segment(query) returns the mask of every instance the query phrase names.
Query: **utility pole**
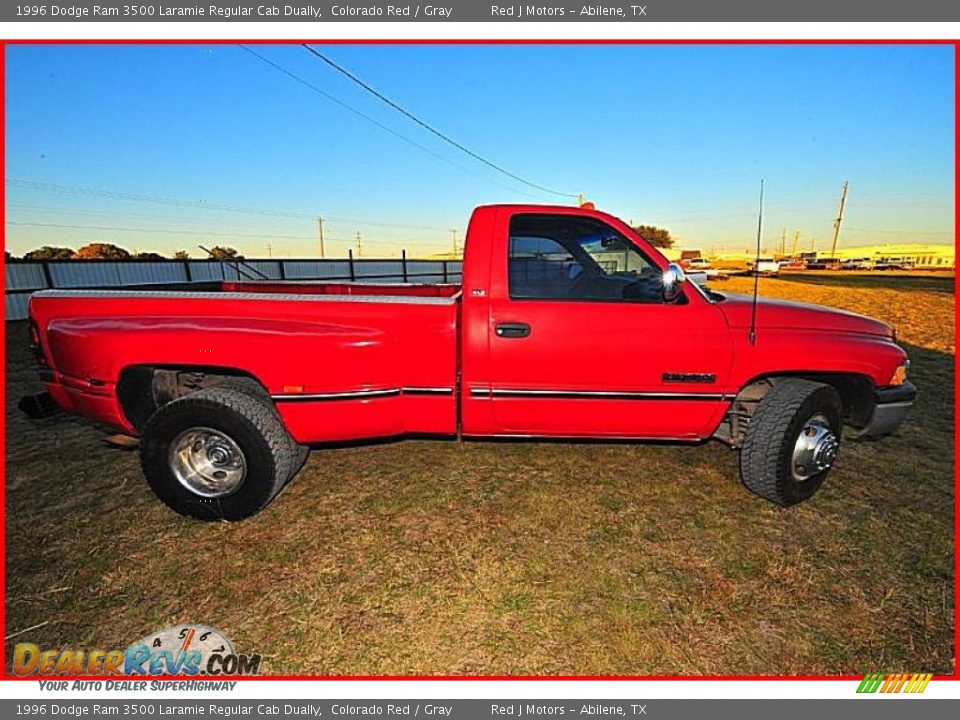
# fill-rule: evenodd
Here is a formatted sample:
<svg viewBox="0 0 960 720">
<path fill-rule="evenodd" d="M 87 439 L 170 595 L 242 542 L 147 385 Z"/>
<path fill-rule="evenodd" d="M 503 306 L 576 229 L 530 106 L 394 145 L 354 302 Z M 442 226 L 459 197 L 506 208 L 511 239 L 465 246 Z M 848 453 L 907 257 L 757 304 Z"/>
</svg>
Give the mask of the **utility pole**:
<svg viewBox="0 0 960 720">
<path fill-rule="evenodd" d="M 798 250 L 800 234 L 800 230 L 796 230 L 795 233 L 792 251 L 792 255 L 796 255 Z"/>
<path fill-rule="evenodd" d="M 834 232 L 831 253 L 831 258 L 835 257 L 836 248 L 839 236 L 848 189 L 848 181 L 845 180 L 842 187 L 842 193 L 839 206 L 839 210 L 837 218 L 834 224 Z"/>
<path fill-rule="evenodd" d="M 319 216 L 316 218 L 317 222 L 319 241 L 319 250 L 320 258 L 324 260 L 325 254 L 324 242 L 323 225 L 323 218 Z"/>
<path fill-rule="evenodd" d="M 450 231 L 453 237 L 453 254 L 455 259 L 459 255 L 459 251 L 457 237 L 457 229 L 451 229 Z"/>
<path fill-rule="evenodd" d="M 362 259 L 362 255 L 361 234 L 359 230 L 358 230 L 355 236 L 357 252 L 357 257 Z"/>
<path fill-rule="evenodd" d="M 814 252 L 816 249 L 816 237 L 812 235 L 811 240 L 811 252 Z"/>
<path fill-rule="evenodd" d="M 267 245 L 267 253 L 269 258 L 272 258 L 272 244 L 268 242 Z"/>
<path fill-rule="evenodd" d="M 780 254 L 782 258 L 785 254 L 785 248 L 786 228 L 784 227 L 782 231 L 780 249 Z"/>
</svg>

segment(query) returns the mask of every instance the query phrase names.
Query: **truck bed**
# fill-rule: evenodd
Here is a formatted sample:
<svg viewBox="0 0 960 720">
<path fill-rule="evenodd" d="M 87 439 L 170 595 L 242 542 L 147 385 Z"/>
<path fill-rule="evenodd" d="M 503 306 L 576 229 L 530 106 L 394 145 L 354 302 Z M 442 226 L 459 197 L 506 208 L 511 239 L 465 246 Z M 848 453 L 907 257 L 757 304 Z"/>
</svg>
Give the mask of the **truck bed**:
<svg viewBox="0 0 960 720">
<path fill-rule="evenodd" d="M 53 290 L 36 293 L 30 300 L 30 314 L 51 365 L 43 372 L 48 390 L 69 409 L 131 433 L 139 431 L 117 396 L 132 368 L 147 366 L 161 368 L 196 367 L 251 376 L 269 391 L 291 435 L 300 443 L 413 433 L 456 433 L 457 320 L 460 291 L 456 285 L 373 284 L 286 282 L 224 282 L 198 289 L 132 290 Z"/>
</svg>

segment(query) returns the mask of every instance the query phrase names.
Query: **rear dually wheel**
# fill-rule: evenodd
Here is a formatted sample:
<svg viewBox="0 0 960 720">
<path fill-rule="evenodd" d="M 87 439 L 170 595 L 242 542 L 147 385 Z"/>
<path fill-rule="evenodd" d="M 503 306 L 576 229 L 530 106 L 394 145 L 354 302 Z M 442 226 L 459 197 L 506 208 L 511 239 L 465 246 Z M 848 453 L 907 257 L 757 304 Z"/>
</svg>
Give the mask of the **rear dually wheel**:
<svg viewBox="0 0 960 720">
<path fill-rule="evenodd" d="M 178 513 L 203 520 L 239 520 L 253 515 L 272 501 L 295 471 L 290 439 L 274 409 L 265 401 L 235 388 L 211 387 L 179 398 L 159 408 L 148 421 L 141 440 L 141 463 L 149 485 L 159 499 Z"/>
</svg>

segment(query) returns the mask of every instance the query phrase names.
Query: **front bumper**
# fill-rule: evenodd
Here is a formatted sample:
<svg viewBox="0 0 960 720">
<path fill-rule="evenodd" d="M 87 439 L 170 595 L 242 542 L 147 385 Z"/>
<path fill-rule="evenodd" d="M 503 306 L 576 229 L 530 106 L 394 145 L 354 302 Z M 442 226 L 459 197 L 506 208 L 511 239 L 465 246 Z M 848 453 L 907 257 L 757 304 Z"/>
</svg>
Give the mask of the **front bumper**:
<svg viewBox="0 0 960 720">
<path fill-rule="evenodd" d="M 917 393 L 917 387 L 912 383 L 906 380 L 901 386 L 879 389 L 875 391 L 875 406 L 870 420 L 865 427 L 857 430 L 853 436 L 857 439 L 874 439 L 888 435 L 897 429 L 913 406 Z"/>
</svg>

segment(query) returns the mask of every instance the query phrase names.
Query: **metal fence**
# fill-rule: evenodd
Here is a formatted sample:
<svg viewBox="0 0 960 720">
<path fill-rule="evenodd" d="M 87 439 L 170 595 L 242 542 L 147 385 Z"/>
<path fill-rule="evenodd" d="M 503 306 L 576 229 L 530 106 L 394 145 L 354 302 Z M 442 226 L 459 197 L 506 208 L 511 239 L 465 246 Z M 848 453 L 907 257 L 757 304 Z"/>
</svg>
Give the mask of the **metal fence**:
<svg viewBox="0 0 960 720">
<path fill-rule="evenodd" d="M 347 259 L 221 260 L 128 260 L 118 261 L 96 260 L 60 260 L 38 261 L 7 260 L 5 267 L 5 320 L 18 320 L 27 318 L 27 302 L 30 294 L 39 290 L 54 288 L 59 289 L 142 287 L 158 288 L 163 286 L 213 282 L 225 280 L 308 280 L 377 283 L 409 282 L 414 283 L 461 283 L 463 262 L 448 260 L 408 260 L 405 255 L 398 259 L 355 259 L 351 254 Z"/>
</svg>

